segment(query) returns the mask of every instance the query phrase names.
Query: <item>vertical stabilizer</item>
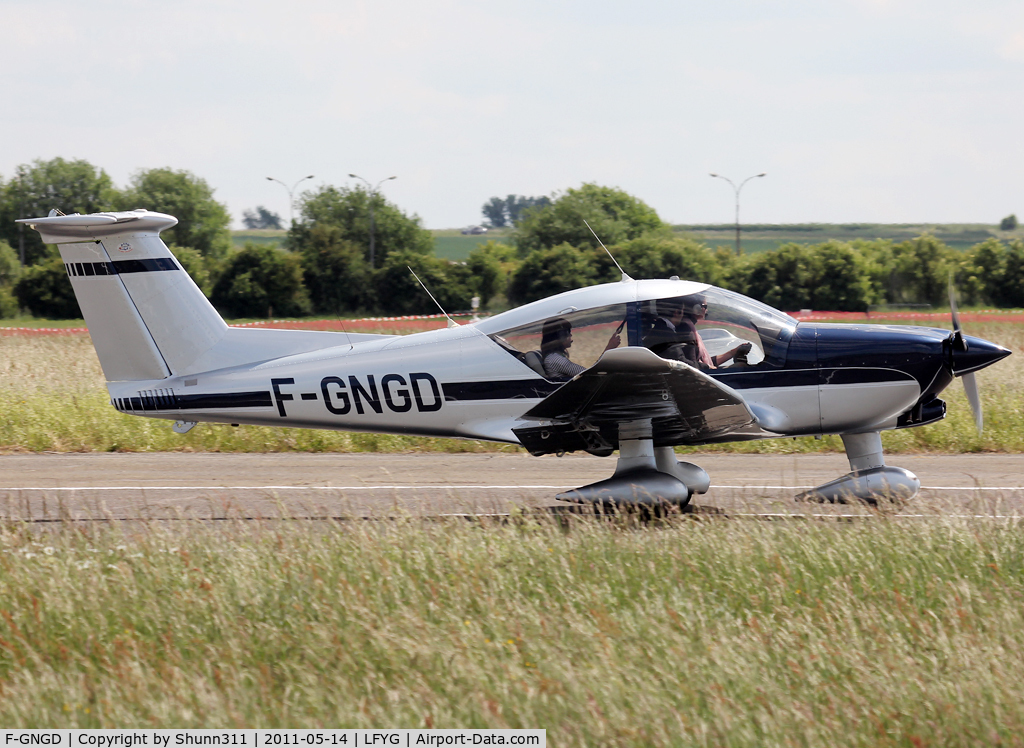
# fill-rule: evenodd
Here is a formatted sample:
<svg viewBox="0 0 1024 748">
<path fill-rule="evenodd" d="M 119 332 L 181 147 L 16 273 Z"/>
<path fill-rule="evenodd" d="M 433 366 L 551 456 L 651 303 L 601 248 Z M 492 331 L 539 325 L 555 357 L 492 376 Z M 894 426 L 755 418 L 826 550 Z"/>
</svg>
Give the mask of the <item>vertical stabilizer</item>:
<svg viewBox="0 0 1024 748">
<path fill-rule="evenodd" d="M 59 244 L 59 249 L 107 381 L 161 379 L 169 376 L 170 372 L 152 336 L 100 242 Z"/>
<path fill-rule="evenodd" d="M 21 220 L 40 232 L 45 243 L 57 243 L 108 381 L 157 379 L 189 372 L 189 367 L 223 340 L 229 328 L 159 237 L 160 231 L 175 225 L 178 219 L 164 214 L 140 210 L 127 212 L 63 216 Z"/>
</svg>

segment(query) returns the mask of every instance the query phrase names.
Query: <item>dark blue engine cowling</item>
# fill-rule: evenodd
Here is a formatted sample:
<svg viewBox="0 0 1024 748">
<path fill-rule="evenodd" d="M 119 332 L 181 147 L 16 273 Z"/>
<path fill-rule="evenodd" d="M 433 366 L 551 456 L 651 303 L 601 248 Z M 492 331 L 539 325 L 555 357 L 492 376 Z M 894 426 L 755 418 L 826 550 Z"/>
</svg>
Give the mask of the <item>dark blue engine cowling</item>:
<svg viewBox="0 0 1024 748">
<path fill-rule="evenodd" d="M 914 378 L 921 388 L 921 395 L 915 406 L 900 417 L 899 426 L 919 425 L 941 419 L 945 413 L 945 403 L 936 397 L 952 382 L 954 377 L 986 367 L 1010 354 L 1009 350 L 983 339 L 966 336 L 962 339 L 966 345 L 954 344 L 953 334 L 948 330 L 910 326 L 884 325 L 857 325 L 800 323 L 790 343 L 786 367 L 804 369 L 811 361 L 818 372 L 818 382 L 837 384 Z"/>
</svg>

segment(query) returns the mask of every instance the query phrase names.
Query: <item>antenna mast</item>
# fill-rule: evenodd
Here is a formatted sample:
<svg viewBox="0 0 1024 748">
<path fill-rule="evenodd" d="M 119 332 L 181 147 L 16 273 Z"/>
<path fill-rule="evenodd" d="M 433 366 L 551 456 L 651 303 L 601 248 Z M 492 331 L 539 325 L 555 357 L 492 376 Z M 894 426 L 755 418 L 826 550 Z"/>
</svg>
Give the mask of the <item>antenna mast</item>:
<svg viewBox="0 0 1024 748">
<path fill-rule="evenodd" d="M 611 259 L 614 264 L 621 274 L 621 280 L 624 282 L 632 281 L 634 280 L 623 271 L 621 267 L 609 250 L 603 243 L 596 233 L 587 221 L 583 219 L 585 224 Z"/>
<path fill-rule="evenodd" d="M 406 265 L 410 272 L 442 313 L 447 319 L 447 326 L 448 328 L 459 326 L 448 314 L 436 299 L 427 287 L 411 267 L 411 266 Z"/>
</svg>

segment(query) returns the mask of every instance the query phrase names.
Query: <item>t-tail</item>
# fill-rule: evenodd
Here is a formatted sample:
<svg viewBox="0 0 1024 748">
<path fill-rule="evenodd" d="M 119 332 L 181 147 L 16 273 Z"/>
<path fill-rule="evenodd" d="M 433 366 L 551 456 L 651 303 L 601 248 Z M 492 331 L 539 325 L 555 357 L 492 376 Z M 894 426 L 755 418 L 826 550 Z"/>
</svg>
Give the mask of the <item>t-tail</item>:
<svg viewBox="0 0 1024 748">
<path fill-rule="evenodd" d="M 57 244 L 107 381 L 159 380 L 172 376 L 182 376 L 348 343 L 338 333 L 230 328 L 162 241 L 158 233 L 177 224 L 173 216 L 141 209 L 132 211 L 79 215 L 61 215 L 19 220 L 40 232 L 43 242 Z"/>
</svg>

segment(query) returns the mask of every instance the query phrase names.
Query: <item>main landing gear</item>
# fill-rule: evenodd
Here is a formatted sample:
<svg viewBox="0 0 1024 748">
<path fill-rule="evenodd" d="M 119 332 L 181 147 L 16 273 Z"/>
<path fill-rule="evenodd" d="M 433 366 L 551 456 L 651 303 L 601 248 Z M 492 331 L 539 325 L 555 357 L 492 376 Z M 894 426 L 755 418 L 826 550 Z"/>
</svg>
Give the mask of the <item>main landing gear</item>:
<svg viewBox="0 0 1024 748">
<path fill-rule="evenodd" d="M 578 503 L 651 506 L 675 505 L 681 507 L 688 505 L 693 494 L 702 494 L 708 492 L 710 481 L 708 474 L 697 465 L 678 461 L 671 447 L 653 447 L 650 419 L 621 423 L 619 430 L 619 456 L 613 477 L 561 493 L 555 497 L 559 500 Z M 875 503 L 880 499 L 908 500 L 916 496 L 920 488 L 920 481 L 910 470 L 885 464 L 879 432 L 841 434 L 851 468 L 851 473 L 797 495 L 798 500 L 838 503 L 859 500 Z"/>
<path fill-rule="evenodd" d="M 709 475 L 701 468 L 692 464 L 678 461 L 671 447 L 654 448 L 650 418 L 619 424 L 619 456 L 614 474 L 611 478 L 558 494 L 557 499 L 576 503 L 627 504 L 646 506 L 675 505 L 683 508 L 694 493 L 706 493 L 710 485 Z"/>
<path fill-rule="evenodd" d="M 852 499 L 875 503 L 881 498 L 907 500 L 916 496 L 920 488 L 920 480 L 910 471 L 902 468 L 885 465 L 879 431 L 861 433 L 841 434 L 851 469 L 850 473 L 798 495 L 796 499 L 822 502 L 845 503 Z"/>
</svg>

